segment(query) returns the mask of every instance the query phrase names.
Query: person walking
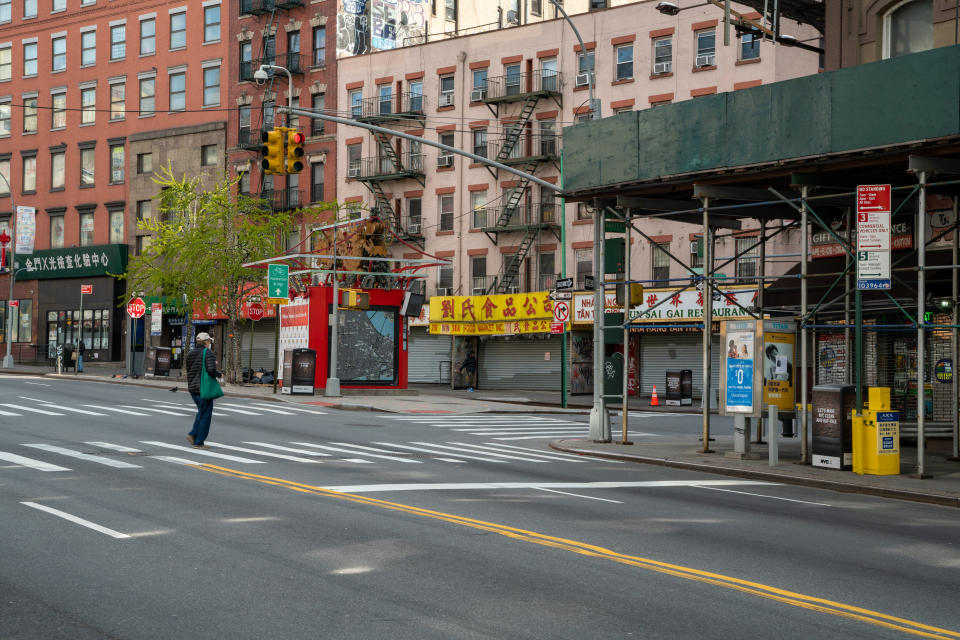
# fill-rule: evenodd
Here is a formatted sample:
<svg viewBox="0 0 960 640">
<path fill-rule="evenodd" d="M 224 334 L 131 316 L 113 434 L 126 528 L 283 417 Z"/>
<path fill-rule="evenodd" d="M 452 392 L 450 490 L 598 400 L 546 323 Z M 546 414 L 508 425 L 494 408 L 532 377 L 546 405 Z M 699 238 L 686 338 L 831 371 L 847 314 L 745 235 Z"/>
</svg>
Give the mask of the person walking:
<svg viewBox="0 0 960 640">
<path fill-rule="evenodd" d="M 213 406 L 213 399 L 204 399 L 201 395 L 201 385 L 203 372 L 215 379 L 219 378 L 223 375 L 216 369 L 216 360 L 212 350 L 213 339 L 207 332 L 200 332 L 196 337 L 197 347 L 191 350 L 186 359 L 188 390 L 197 408 L 197 412 L 192 429 L 187 436 L 187 440 L 196 448 L 207 448 L 204 443 L 209 432 Z"/>
</svg>

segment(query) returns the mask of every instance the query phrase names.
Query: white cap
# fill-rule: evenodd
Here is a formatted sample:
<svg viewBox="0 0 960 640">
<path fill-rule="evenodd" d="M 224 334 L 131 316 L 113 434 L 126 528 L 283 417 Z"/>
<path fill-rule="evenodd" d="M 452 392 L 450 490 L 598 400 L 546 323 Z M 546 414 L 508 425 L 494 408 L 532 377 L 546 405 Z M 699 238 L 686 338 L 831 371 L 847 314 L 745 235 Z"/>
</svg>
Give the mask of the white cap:
<svg viewBox="0 0 960 640">
<path fill-rule="evenodd" d="M 205 341 L 209 341 L 213 342 L 213 338 L 207 333 L 206 332 L 202 332 L 198 334 L 197 333 L 196 340 L 198 342 Z"/>
</svg>

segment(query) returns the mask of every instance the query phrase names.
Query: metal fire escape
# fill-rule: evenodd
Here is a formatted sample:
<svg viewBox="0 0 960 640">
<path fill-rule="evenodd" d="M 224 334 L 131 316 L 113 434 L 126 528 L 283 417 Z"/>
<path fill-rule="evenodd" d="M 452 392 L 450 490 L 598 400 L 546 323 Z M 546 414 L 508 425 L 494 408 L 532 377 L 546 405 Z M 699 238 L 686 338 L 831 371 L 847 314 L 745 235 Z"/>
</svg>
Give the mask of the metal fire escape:
<svg viewBox="0 0 960 640">
<path fill-rule="evenodd" d="M 532 117 L 541 100 L 554 100 L 562 109 L 561 80 L 559 73 L 553 71 L 540 71 L 517 72 L 488 79 L 480 97 L 496 117 L 500 117 L 500 109 L 510 104 L 520 103 L 520 112 L 508 125 L 503 138 L 492 146 L 491 154 L 498 162 L 509 165 L 518 165 L 526 174 L 533 174 L 543 162 L 558 162 L 557 137 L 555 131 L 548 134 L 532 132 L 530 126 Z M 530 250 L 544 231 L 550 231 L 559 238 L 559 228 L 553 203 L 529 204 L 529 178 L 522 177 L 505 194 L 502 208 L 485 210 L 482 230 L 497 245 L 500 233 L 522 234 L 516 253 L 506 256 L 502 272 L 487 288 L 487 292 L 505 293 L 516 290 L 522 265 Z M 491 171 L 496 179 L 498 173 Z"/>
<path fill-rule="evenodd" d="M 376 156 L 361 159 L 358 166 L 351 166 L 348 175 L 361 181 L 370 189 L 375 201 L 374 209 L 379 218 L 390 226 L 399 237 L 412 240 L 423 247 L 423 238 L 419 223 L 408 223 L 399 212 L 394 209 L 383 187 L 384 182 L 413 179 L 422 187 L 425 183 L 424 156 L 418 148 L 412 148 L 404 153 L 399 153 L 390 135 L 382 132 L 373 132 L 378 152 Z M 351 107 L 356 121 L 383 126 L 390 124 L 403 125 L 414 124 L 422 127 L 425 121 L 423 94 L 405 92 L 395 96 L 391 87 L 379 87 L 379 96 L 363 99 L 359 105 Z"/>
</svg>

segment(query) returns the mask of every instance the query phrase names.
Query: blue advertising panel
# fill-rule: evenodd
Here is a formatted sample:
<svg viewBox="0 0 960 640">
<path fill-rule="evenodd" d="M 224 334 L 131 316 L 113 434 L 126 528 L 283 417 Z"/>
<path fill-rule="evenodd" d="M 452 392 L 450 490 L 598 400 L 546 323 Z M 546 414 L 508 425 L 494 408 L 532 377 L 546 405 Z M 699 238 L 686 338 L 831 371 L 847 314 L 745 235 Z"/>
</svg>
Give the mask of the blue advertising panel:
<svg viewBox="0 0 960 640">
<path fill-rule="evenodd" d="M 725 338 L 725 390 L 725 407 L 727 412 L 752 414 L 754 410 L 755 364 L 755 356 L 754 351 L 756 335 L 754 331 L 727 331 Z"/>
</svg>

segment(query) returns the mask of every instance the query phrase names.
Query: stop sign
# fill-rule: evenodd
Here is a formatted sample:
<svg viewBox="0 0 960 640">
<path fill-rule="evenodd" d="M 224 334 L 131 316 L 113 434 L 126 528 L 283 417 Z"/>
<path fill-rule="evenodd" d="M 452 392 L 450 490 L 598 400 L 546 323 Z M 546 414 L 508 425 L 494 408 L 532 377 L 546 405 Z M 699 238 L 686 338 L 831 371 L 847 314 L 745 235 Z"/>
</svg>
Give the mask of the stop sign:
<svg viewBox="0 0 960 640">
<path fill-rule="evenodd" d="M 247 311 L 249 318 L 254 321 L 258 321 L 263 318 L 264 314 L 264 308 L 262 304 L 258 302 L 253 302 L 248 304 Z"/>
<path fill-rule="evenodd" d="M 135 319 L 141 318 L 145 313 L 146 309 L 144 301 L 139 297 L 130 300 L 127 306 L 127 311 L 130 316 Z"/>
</svg>

